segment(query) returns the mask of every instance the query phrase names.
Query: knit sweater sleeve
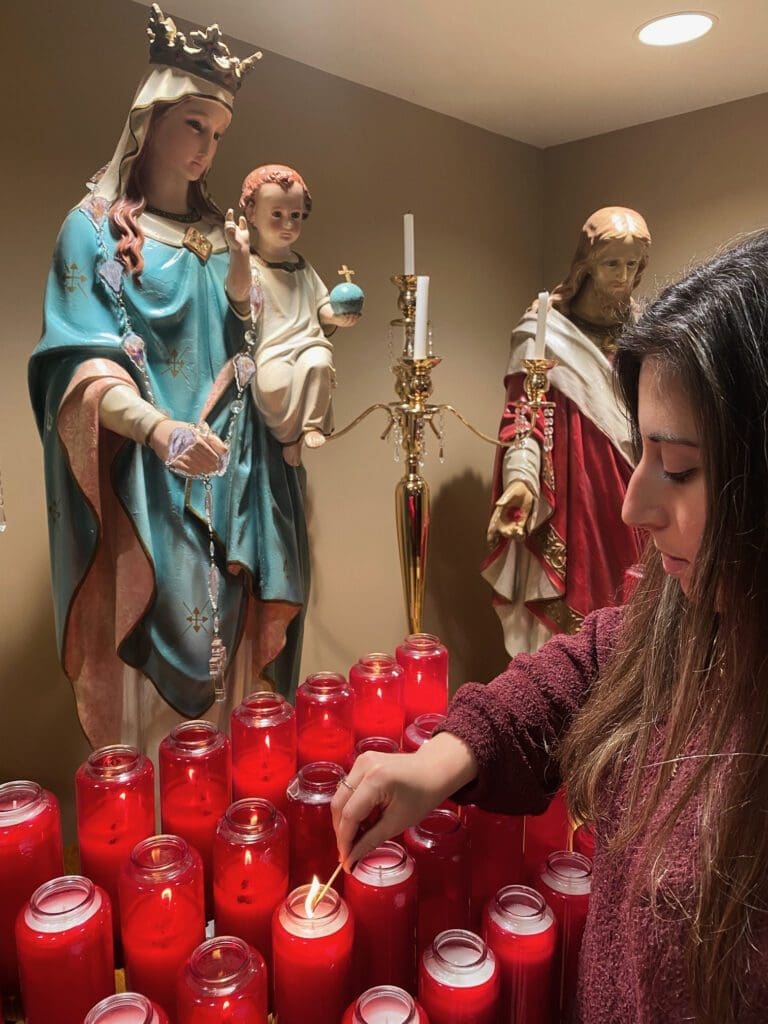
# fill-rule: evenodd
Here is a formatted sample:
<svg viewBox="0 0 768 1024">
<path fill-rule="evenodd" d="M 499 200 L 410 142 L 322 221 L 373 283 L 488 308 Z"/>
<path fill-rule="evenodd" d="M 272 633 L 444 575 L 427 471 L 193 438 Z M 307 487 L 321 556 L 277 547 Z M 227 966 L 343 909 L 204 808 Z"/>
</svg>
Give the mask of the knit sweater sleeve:
<svg viewBox="0 0 768 1024">
<path fill-rule="evenodd" d="M 584 705 L 591 688 L 615 648 L 622 619 L 622 609 L 608 608 L 589 614 L 577 635 L 556 635 L 536 653 L 517 655 L 502 674 L 488 684 L 467 683 L 457 691 L 441 730 L 455 734 L 470 746 L 479 766 L 478 777 L 454 796 L 461 803 L 475 803 L 490 811 L 513 814 L 542 813 L 561 783 L 557 754 L 558 746 L 576 712 Z"/>
</svg>

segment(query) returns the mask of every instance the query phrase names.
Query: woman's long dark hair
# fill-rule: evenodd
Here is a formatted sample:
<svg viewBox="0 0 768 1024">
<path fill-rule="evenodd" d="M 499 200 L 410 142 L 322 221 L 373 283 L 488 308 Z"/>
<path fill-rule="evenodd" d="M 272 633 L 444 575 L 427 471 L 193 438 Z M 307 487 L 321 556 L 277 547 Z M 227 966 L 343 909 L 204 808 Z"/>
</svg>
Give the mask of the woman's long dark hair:
<svg viewBox="0 0 768 1024">
<path fill-rule="evenodd" d="M 638 382 L 642 362 L 652 357 L 662 378 L 667 374 L 682 388 L 696 417 L 707 487 L 707 520 L 687 599 L 674 579 L 666 576 L 652 544 L 646 552 L 644 575 L 627 607 L 621 647 L 564 741 L 563 768 L 573 812 L 582 820 L 597 820 L 604 814 L 612 780 L 628 770 L 630 779 L 628 808 L 608 851 L 625 848 L 645 832 L 650 846 L 643 888 L 658 894 L 666 844 L 681 813 L 691 800 L 698 802 L 700 848 L 694 855 L 697 871 L 690 907 L 688 961 L 693 1005 L 699 1024 L 735 1024 L 743 1004 L 741 985 L 753 961 L 756 932 L 766 933 L 768 902 L 768 480 L 768 232 L 761 232 L 710 260 L 667 289 L 622 339 L 614 362 L 617 385 L 628 409 L 638 452 Z M 703 752 L 680 796 L 660 826 L 651 827 L 677 765 L 692 750 Z M 650 776 L 655 779 L 650 795 L 639 792 Z"/>
</svg>

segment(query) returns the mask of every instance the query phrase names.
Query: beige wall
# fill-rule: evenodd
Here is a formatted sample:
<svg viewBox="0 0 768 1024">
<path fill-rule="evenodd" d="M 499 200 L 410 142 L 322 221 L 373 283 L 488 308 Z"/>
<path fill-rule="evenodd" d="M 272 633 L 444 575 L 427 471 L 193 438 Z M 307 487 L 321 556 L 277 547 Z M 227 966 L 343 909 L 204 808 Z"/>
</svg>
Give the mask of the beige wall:
<svg viewBox="0 0 768 1024">
<path fill-rule="evenodd" d="M 314 193 L 315 207 L 300 246 L 330 285 L 341 262 L 354 266 L 368 297 L 361 326 L 338 336 L 336 424 L 343 425 L 370 402 L 394 399 L 387 352 L 387 323 L 397 313 L 390 275 L 402 269 L 402 213 L 410 207 L 416 215 L 417 269 L 432 276 L 431 307 L 437 350 L 445 361 L 435 374 L 436 400 L 450 401 L 489 433 L 498 426 L 509 324 L 539 286 L 541 259 L 539 151 L 275 56 L 267 55 L 241 91 L 236 116 L 212 175 L 213 191 L 223 205 L 237 200 L 242 175 L 259 163 L 277 160 L 300 168 Z M 10 526 L 0 538 L 0 574 L 4 586 L 0 632 L 0 778 L 32 776 L 54 789 L 66 803 L 71 821 L 72 772 L 86 752 L 68 686 L 58 669 L 54 648 L 41 451 L 26 395 L 26 362 L 40 334 L 41 299 L 56 231 L 68 208 L 80 198 L 86 178 L 111 155 L 135 86 L 145 66 L 145 8 L 118 0 L 48 5 L 41 25 L 38 6 L 13 2 L 16 44 L 3 71 L 16 85 L 19 101 L 0 151 L 4 245 L 0 248 L 3 319 L 0 461 Z M 303 670 L 345 670 L 368 649 L 392 649 L 406 633 L 395 538 L 393 491 L 399 472 L 390 447 L 377 439 L 384 424 L 373 418 L 351 435 L 307 457 L 315 585 L 307 625 Z M 457 425 L 449 424 L 445 465 L 439 465 L 434 444 L 425 470 L 433 490 L 434 522 L 425 627 L 443 635 L 453 651 L 453 680 L 491 677 L 506 661 L 489 590 L 480 578 L 493 451 Z M 41 31 L 50 44 L 40 65 Z"/>
</svg>

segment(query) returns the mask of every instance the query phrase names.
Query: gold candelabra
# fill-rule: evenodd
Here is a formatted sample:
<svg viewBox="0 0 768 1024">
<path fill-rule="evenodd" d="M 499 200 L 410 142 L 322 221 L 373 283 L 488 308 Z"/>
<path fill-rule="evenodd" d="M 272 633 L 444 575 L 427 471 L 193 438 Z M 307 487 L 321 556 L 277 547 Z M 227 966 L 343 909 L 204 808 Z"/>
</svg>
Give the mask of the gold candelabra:
<svg viewBox="0 0 768 1024">
<path fill-rule="evenodd" d="M 416 275 L 395 275 L 391 279 L 398 289 L 398 306 L 401 315 L 390 322 L 392 327 L 402 327 L 404 331 L 403 353 L 391 364 L 398 401 L 370 405 L 345 427 L 333 434 L 329 440 L 337 440 L 353 429 L 375 410 L 382 409 L 389 419 L 380 437 L 384 441 L 394 432 L 397 461 L 400 447 L 404 454 L 404 471 L 395 488 L 395 506 L 399 553 L 406 608 L 410 633 L 420 632 L 424 599 L 430 522 L 430 488 L 421 471 L 424 467 L 426 431 L 428 426 L 438 440 L 441 462 L 443 457 L 444 415 L 450 413 L 479 438 L 495 446 L 519 447 L 534 429 L 538 408 L 544 409 L 551 442 L 552 403 L 545 401 L 548 371 L 556 364 L 550 360 L 531 360 L 526 367 L 526 400 L 516 403 L 515 437 L 505 442 L 483 433 L 450 404 L 429 402 L 433 389 L 431 372 L 442 360 L 431 352 L 431 337 L 426 358 L 414 358 L 416 295 Z"/>
</svg>

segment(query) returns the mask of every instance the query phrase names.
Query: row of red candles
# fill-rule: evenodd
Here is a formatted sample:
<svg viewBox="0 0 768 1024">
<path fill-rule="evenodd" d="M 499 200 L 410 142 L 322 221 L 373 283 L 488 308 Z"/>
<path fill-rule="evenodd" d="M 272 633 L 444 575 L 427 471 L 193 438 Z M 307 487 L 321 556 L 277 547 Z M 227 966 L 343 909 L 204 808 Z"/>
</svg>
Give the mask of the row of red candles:
<svg viewBox="0 0 768 1024">
<path fill-rule="evenodd" d="M 115 874 L 120 862 L 125 860 L 130 850 L 120 850 L 131 817 L 145 815 L 144 836 L 152 833 L 154 824 L 153 791 L 150 765 L 145 758 L 137 773 L 144 782 L 144 796 L 137 798 L 126 784 L 127 751 L 96 752 L 78 774 L 78 809 L 85 812 L 79 816 L 84 827 L 79 829 L 83 867 L 92 876 L 99 876 L 116 896 Z M 225 806 L 228 799 L 227 750 L 228 744 L 225 737 L 206 724 L 187 723 L 179 729 L 181 743 L 174 743 L 170 737 L 161 749 L 160 763 L 163 793 L 174 794 L 182 800 L 163 799 L 163 828 L 184 835 L 207 856 L 210 868 L 211 827 L 215 830 L 218 813 L 221 809 L 211 797 L 210 765 L 206 766 L 200 753 L 206 753 L 212 763 L 218 760 L 224 764 L 224 782 L 219 784 Z M 253 843 L 245 851 L 235 843 L 240 864 L 240 876 L 235 885 L 237 893 L 230 901 L 233 911 L 229 922 L 234 926 L 221 928 L 217 913 L 217 931 L 245 931 L 248 939 L 269 950 L 269 919 L 272 907 L 283 898 L 287 889 L 287 870 L 284 855 L 262 860 L 264 850 L 259 851 Z M 262 739 L 257 759 L 253 755 L 259 744 L 244 742 L 239 746 L 247 761 L 250 754 L 251 770 L 256 760 L 259 770 L 243 774 L 246 790 L 259 792 L 258 786 L 268 784 L 279 771 L 281 758 L 273 756 L 277 750 L 285 752 L 285 743 L 275 742 L 281 732 L 290 735 L 292 723 L 292 710 L 277 698 L 257 695 L 244 704 L 233 717 L 232 727 L 236 786 L 238 774 L 237 743 L 238 725 Z M 327 817 L 327 803 L 341 775 L 338 766 L 328 764 L 324 766 L 312 765 L 294 780 L 297 799 L 292 802 L 290 788 L 287 799 L 288 810 L 294 802 L 299 807 L 299 816 L 292 831 L 294 835 L 311 839 L 313 829 L 312 812 L 323 809 Z M 347 709 L 350 703 L 344 695 L 346 681 L 341 677 L 324 675 L 310 679 L 301 689 L 312 705 L 312 688 L 320 684 L 321 706 L 323 697 L 330 693 L 332 701 L 326 703 L 320 716 L 304 715 L 302 719 L 315 725 L 313 735 L 322 734 L 322 727 L 330 729 L 332 735 L 338 736 L 339 716 L 335 713 L 338 708 Z M 256 801 L 250 808 L 233 806 L 223 821 L 221 831 L 243 831 L 242 825 L 251 826 L 251 841 L 254 833 L 263 835 L 269 817 L 275 839 L 286 830 L 279 827 L 283 817 L 263 801 Z M 467 924 L 461 913 L 452 919 L 450 915 L 437 913 L 433 923 L 420 926 L 420 946 L 428 944 L 442 924 Z M 423 829 L 416 829 L 410 848 L 418 860 L 420 843 L 434 856 L 436 847 L 435 836 Z M 442 812 L 443 819 L 438 815 L 437 835 L 444 840 L 453 831 L 462 835 L 452 824 L 446 827 L 453 817 L 449 812 Z M 453 863 L 453 875 L 466 880 L 468 874 L 460 856 L 443 856 L 444 864 Z M 111 801 L 111 814 L 94 817 L 88 813 L 89 796 L 103 809 L 105 802 Z M 320 867 L 320 876 L 327 875 L 336 861 L 329 821 L 325 833 L 330 836 L 330 859 Z M 429 920 L 431 903 L 436 895 L 423 892 L 420 917 Z M 271 906 L 264 908 L 265 894 L 271 889 L 268 883 L 270 869 L 280 892 L 270 894 Z M 249 880 L 242 877 L 242 863 L 244 858 L 254 861 L 255 873 Z M 435 888 L 441 902 L 450 906 L 451 900 L 444 898 L 451 888 L 439 882 Z M 432 880 L 440 877 L 433 863 L 424 875 Z M 261 935 L 254 935 L 255 919 L 261 917 Z M 369 674 L 370 659 L 361 659 L 365 674 Z M 309 874 L 302 865 L 297 878 L 306 879 Z M 481 878 L 488 880 L 487 864 L 484 860 Z M 375 916 L 357 913 L 356 918 L 374 920 Z M 384 688 L 379 680 L 377 696 L 381 699 Z M 519 821 L 507 819 L 507 823 L 514 823 L 519 835 Z M 460 881 L 453 886 L 457 893 L 463 888 Z M 162 892 L 169 899 L 171 891 L 167 886 Z M 482 821 L 481 812 L 475 812 L 476 822 Z M 387 656 L 371 656 L 376 661 L 384 660 Z M 453 845 L 459 850 L 462 843 L 456 839 Z M 123 934 L 127 952 L 130 942 Z M 297 703 L 297 718 L 300 714 L 300 699 Z M 296 768 L 294 760 L 288 775 Z M 259 903 L 265 913 L 258 914 Z M 301 788 L 308 790 L 302 799 Z M 334 1020 L 333 1014 L 322 1019 Z M 324 790 L 328 795 L 324 797 L 318 790 Z M 299 725 L 299 746 L 302 731 Z M 153 954 L 152 960 L 157 964 L 157 957 Z M 303 1013 L 301 1020 L 310 1019 Z M 444 706 L 445 696 L 439 696 Z M 222 916 L 226 918 L 226 910 L 222 909 Z M 505 878 L 514 877 L 510 871 Z M 159 855 L 155 847 L 153 856 Z M 457 873 L 456 862 L 461 865 Z M 309 847 L 317 847 L 312 841 Z M 87 828 L 88 820 L 93 827 Z M 378 675 L 383 676 L 379 666 Z"/>
</svg>

